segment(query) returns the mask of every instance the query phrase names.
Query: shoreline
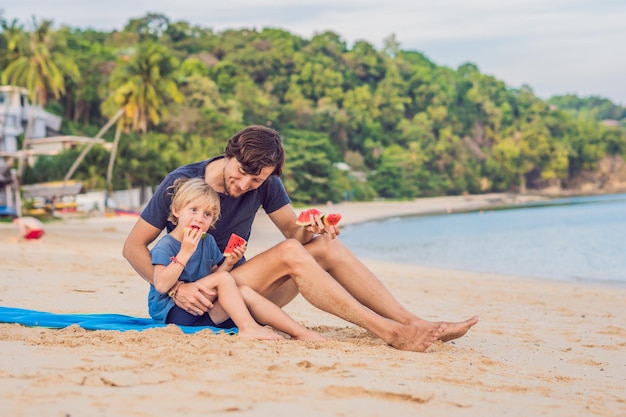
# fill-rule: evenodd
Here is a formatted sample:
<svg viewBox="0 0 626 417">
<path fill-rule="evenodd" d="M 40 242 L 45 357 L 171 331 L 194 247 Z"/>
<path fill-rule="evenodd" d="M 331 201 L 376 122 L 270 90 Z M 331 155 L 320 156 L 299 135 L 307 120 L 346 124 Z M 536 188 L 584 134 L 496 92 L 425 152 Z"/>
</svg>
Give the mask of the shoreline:
<svg viewBox="0 0 626 417">
<path fill-rule="evenodd" d="M 445 214 L 501 208 L 537 201 L 549 201 L 549 197 L 534 195 L 521 195 L 509 193 L 492 193 L 483 194 L 418 198 L 410 201 L 383 201 L 361 202 L 344 202 L 322 206 L 314 206 L 322 211 L 328 211 L 335 208 L 341 212 L 345 209 L 346 213 L 342 219 L 342 224 L 353 224 L 386 219 L 396 217 L 423 215 Z"/>
<path fill-rule="evenodd" d="M 363 416 L 435 414 L 477 417 L 486 415 L 621 416 L 626 408 L 623 386 L 626 382 L 626 312 L 623 307 L 626 290 L 512 276 L 423 267 L 365 259 L 365 263 L 408 310 L 428 320 L 462 320 L 479 313 L 481 321 L 465 336 L 447 344 L 437 343 L 421 354 L 395 350 L 360 328 L 312 307 L 300 296 L 284 308 L 293 318 L 327 336 L 329 342 L 258 342 L 227 335 L 202 332 L 188 336 L 174 326 L 140 332 L 89 331 L 73 326 L 59 330 L 0 323 L 0 345 L 5 359 L 0 365 L 0 410 L 10 416 L 51 415 L 129 415 L 144 417 L 166 414 L 181 415 L 232 415 L 234 411 L 243 416 L 296 415 L 305 417 L 358 415 Z M 130 217 L 71 218 L 47 224 L 47 233 L 42 242 L 16 243 L 14 225 L 0 222 L 0 305 L 59 313 L 113 313 L 147 317 L 147 285 L 121 257 L 122 243 L 137 219 Z M 382 216 L 490 203 L 487 199 L 444 198 L 419 202 L 337 205 L 348 222 L 378 219 Z M 261 212 L 255 226 L 247 254 L 251 255 L 283 239 Z"/>
<path fill-rule="evenodd" d="M 534 195 L 520 196 L 515 194 L 503 193 L 472 196 L 452 196 L 435 199 L 428 198 L 417 200 L 413 202 L 399 202 L 394 209 L 389 202 L 367 203 L 350 203 L 334 205 L 329 209 L 347 210 L 348 214 L 345 225 L 351 225 L 420 216 L 437 216 L 475 212 L 505 210 L 521 208 L 529 208 L 559 205 L 556 201 L 577 198 L 610 196 L 624 194 L 599 194 L 575 196 L 562 196 L 550 197 Z M 573 279 L 562 277 L 556 278 L 546 275 L 525 275 L 513 272 L 507 272 L 494 270 L 465 268 L 461 267 L 420 263 L 403 260 L 393 260 L 395 262 L 413 266 L 440 269 L 451 271 L 482 273 L 487 273 L 550 281 L 611 288 L 626 288 L 626 281 L 621 280 L 603 280 L 599 278 Z M 381 257 L 365 257 L 374 261 L 386 261 Z M 369 208 L 371 204 L 376 204 L 380 210 L 376 211 Z M 576 202 L 567 202 L 561 204 L 585 204 Z M 381 215 L 380 213 L 389 207 L 388 213 Z M 320 210 L 328 209 L 321 206 Z"/>
<path fill-rule="evenodd" d="M 323 205 L 315 205 L 295 208 L 297 214 L 301 209 L 314 208 L 326 213 L 337 212 L 342 213 L 342 219 L 340 225 L 350 225 L 398 217 L 422 215 L 431 215 L 494 209 L 537 201 L 548 201 L 547 197 L 527 195 L 522 196 L 508 193 L 494 193 L 490 194 L 484 194 L 460 196 L 426 197 L 408 201 L 339 202 Z M 274 226 L 269 218 L 261 208 L 255 220 L 248 248 L 248 255 L 252 247 L 254 255 L 262 249 L 253 244 L 258 240 L 277 243 L 283 239 L 282 235 Z M 265 244 L 265 248 L 270 247 Z"/>
</svg>

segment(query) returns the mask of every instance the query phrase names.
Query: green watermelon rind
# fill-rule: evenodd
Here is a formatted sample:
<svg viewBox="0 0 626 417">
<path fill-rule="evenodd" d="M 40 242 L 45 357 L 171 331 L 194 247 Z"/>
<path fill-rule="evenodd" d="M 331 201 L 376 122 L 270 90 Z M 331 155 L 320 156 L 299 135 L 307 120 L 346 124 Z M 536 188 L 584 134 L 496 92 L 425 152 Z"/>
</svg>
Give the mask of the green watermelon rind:
<svg viewBox="0 0 626 417">
<path fill-rule="evenodd" d="M 342 217 L 341 214 L 337 213 L 331 213 L 326 215 L 326 214 L 322 216 L 322 221 L 326 226 L 337 225 L 340 221 Z"/>
<path fill-rule="evenodd" d="M 205 239 L 207 235 L 206 231 L 205 233 L 204 231 L 201 236 L 201 239 Z M 186 227 L 184 229 L 183 227 L 183 232 L 185 232 L 189 229 Z M 196 228 L 198 227 L 193 227 Z"/>
</svg>

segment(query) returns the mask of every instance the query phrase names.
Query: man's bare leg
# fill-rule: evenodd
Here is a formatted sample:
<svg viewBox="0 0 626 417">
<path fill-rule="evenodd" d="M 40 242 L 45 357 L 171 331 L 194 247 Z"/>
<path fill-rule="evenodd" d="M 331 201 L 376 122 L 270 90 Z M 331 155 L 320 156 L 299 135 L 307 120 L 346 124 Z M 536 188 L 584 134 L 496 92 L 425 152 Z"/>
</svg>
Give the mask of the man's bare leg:
<svg viewBox="0 0 626 417">
<path fill-rule="evenodd" d="M 290 303 L 299 293 L 298 287 L 293 280 L 291 280 L 289 276 L 285 276 L 282 280 L 277 281 L 282 282 L 273 292 L 266 297 L 269 300 L 281 308 Z"/>
<path fill-rule="evenodd" d="M 283 287 L 287 276 L 289 276 L 305 299 L 318 308 L 370 331 L 392 346 L 402 350 L 423 351 L 435 341 L 441 338 L 446 329 L 446 324 L 425 322 L 420 327 L 383 317 L 362 304 L 349 293 L 345 288 L 326 272 L 302 246 L 299 242 L 289 239 L 252 258 L 231 272 L 239 285 L 247 285 L 262 295 L 271 299 L 283 298 L 290 294 L 290 287 Z"/>
<path fill-rule="evenodd" d="M 319 264 L 345 288 L 352 295 L 361 303 L 382 316 L 401 323 L 415 326 L 426 331 L 432 328 L 433 322 L 422 319 L 405 309 L 395 298 L 382 283 L 358 258 L 337 239 L 332 239 L 324 235 L 304 246 L 314 257 Z M 445 324 L 445 329 L 439 339 L 445 342 L 461 337 L 466 334 L 468 330 L 478 322 L 478 315 L 461 322 L 437 322 L 437 324 Z"/>
</svg>

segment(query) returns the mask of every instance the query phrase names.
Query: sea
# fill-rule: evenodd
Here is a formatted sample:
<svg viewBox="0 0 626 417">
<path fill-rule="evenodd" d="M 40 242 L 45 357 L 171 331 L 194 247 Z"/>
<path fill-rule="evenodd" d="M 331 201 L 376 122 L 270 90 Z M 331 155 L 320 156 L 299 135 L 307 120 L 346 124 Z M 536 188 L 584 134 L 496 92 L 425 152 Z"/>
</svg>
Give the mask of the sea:
<svg viewBox="0 0 626 417">
<path fill-rule="evenodd" d="M 385 220 L 349 225 L 342 228 L 341 240 L 359 257 L 425 266 L 532 277 L 543 279 L 626 287 L 626 194 L 562 198 L 493 209 L 458 213 L 389 218 Z"/>
</svg>

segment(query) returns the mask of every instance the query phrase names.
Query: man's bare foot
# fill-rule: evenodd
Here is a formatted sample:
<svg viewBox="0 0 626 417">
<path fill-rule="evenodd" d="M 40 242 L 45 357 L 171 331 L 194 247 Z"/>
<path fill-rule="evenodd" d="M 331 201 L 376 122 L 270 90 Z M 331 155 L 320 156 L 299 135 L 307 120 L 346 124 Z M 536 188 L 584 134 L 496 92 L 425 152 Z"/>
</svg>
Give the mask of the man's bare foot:
<svg viewBox="0 0 626 417">
<path fill-rule="evenodd" d="M 293 335 L 293 339 L 303 341 L 310 341 L 327 342 L 327 338 L 316 332 L 312 330 L 305 328 L 305 330 L 300 333 L 296 334 Z"/>
<path fill-rule="evenodd" d="M 477 315 L 469 319 L 461 322 L 441 322 L 441 324 L 445 324 L 445 329 L 439 338 L 440 341 L 447 342 L 459 338 L 466 334 L 468 330 L 478 322 L 479 318 Z"/>
<path fill-rule="evenodd" d="M 276 341 L 285 340 L 285 338 L 278 334 L 270 328 L 256 325 L 258 326 L 252 326 L 245 328 L 239 328 L 238 334 L 242 337 L 251 339 L 262 340 L 271 340 Z"/>
<path fill-rule="evenodd" d="M 437 340 L 439 339 L 446 329 L 446 324 L 442 323 L 434 323 L 422 326 L 401 325 L 401 330 L 397 332 L 393 340 L 387 341 L 388 344 L 397 349 L 401 350 L 419 352 L 423 352 Z"/>
</svg>

